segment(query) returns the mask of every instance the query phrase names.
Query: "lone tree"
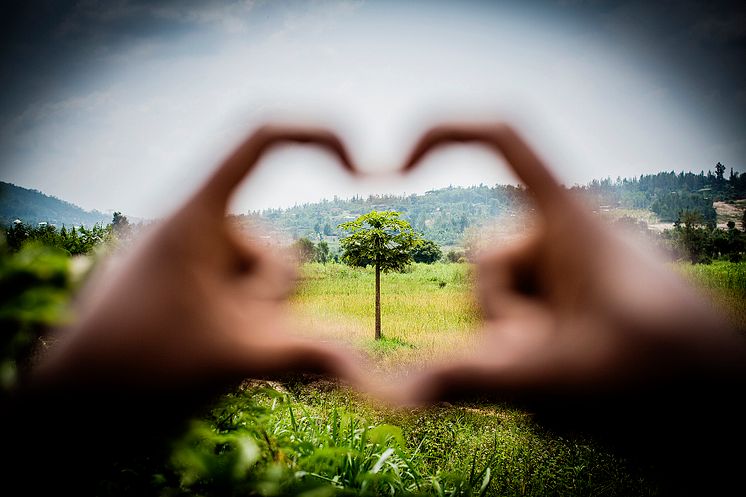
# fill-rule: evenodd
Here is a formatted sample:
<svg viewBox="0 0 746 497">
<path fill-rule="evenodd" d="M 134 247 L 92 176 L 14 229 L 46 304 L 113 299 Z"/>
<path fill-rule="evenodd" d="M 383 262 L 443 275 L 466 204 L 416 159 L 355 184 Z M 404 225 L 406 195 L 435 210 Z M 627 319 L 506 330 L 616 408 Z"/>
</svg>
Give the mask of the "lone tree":
<svg viewBox="0 0 746 497">
<path fill-rule="evenodd" d="M 381 339 L 380 272 L 401 271 L 412 262 L 412 250 L 421 243 L 421 238 L 413 229 L 407 221 L 400 219 L 400 212 L 392 211 L 371 211 L 350 222 L 340 224 L 338 227 L 350 233 L 340 241 L 343 252 L 342 260 L 349 265 L 361 267 L 375 266 L 375 340 Z"/>
</svg>

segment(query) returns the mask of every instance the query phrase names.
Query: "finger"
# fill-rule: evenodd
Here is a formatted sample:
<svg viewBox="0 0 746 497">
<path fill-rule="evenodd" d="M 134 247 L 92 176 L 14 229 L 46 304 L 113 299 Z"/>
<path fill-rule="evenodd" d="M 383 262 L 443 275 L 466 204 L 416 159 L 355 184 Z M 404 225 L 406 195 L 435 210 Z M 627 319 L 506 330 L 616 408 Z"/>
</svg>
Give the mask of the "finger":
<svg viewBox="0 0 746 497">
<path fill-rule="evenodd" d="M 403 167 L 403 172 L 409 172 L 432 150 L 448 144 L 474 142 L 488 146 L 496 152 L 501 153 L 512 169 L 535 195 L 538 203 L 546 214 L 559 205 L 568 205 L 568 195 L 541 160 L 515 130 L 503 123 L 487 124 L 471 124 L 449 123 L 433 127 L 420 138 Z"/>
<path fill-rule="evenodd" d="M 345 169 L 352 174 L 358 174 L 344 145 L 337 135 L 331 131 L 323 128 L 296 126 L 285 126 L 265 125 L 259 128 L 240 145 L 217 169 L 198 193 L 196 199 L 205 203 L 223 214 L 226 208 L 231 193 L 247 174 L 252 171 L 263 154 L 273 147 L 285 143 L 313 144 L 331 152 Z"/>
<path fill-rule="evenodd" d="M 359 385 L 364 383 L 363 365 L 367 362 L 361 356 L 339 346 L 286 335 L 282 334 L 273 338 L 267 337 L 262 344 L 254 343 L 244 356 L 238 355 L 240 362 L 237 367 L 246 377 L 259 376 L 277 376 L 289 373 L 311 373 L 329 375 L 346 381 L 352 385 Z"/>
<path fill-rule="evenodd" d="M 537 251 L 536 239 L 532 237 L 520 240 L 511 245 L 481 255 L 477 262 L 477 269 L 476 288 L 477 296 L 486 319 L 491 320 L 504 318 L 511 315 L 519 315 L 527 300 L 535 298 L 541 291 L 536 275 Z"/>
<path fill-rule="evenodd" d="M 254 298 L 266 300 L 284 300 L 291 294 L 294 289 L 298 279 L 296 266 L 287 259 L 278 254 L 276 250 L 274 254 L 269 247 L 261 247 L 250 240 L 245 239 L 231 227 L 226 227 L 228 237 L 235 250 L 229 269 L 233 271 L 239 290 Z"/>
</svg>

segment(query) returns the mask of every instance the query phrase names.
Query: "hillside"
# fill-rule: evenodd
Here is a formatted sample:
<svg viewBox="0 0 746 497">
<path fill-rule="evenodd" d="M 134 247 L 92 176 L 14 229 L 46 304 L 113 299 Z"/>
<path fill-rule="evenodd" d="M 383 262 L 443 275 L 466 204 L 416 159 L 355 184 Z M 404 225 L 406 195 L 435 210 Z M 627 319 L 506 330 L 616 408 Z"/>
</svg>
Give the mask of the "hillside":
<svg viewBox="0 0 746 497">
<path fill-rule="evenodd" d="M 429 191 L 421 195 L 398 196 L 394 195 L 371 195 L 366 198 L 358 196 L 348 199 L 336 199 L 301 205 L 286 209 L 270 209 L 236 217 L 239 223 L 249 225 L 260 225 L 277 242 L 305 237 L 315 240 L 324 239 L 334 247 L 338 238 L 343 232 L 336 226 L 372 210 L 395 210 L 403 213 L 402 217 L 427 238 L 447 247 L 461 244 L 465 228 L 482 224 L 500 215 L 515 214 L 529 208 L 529 199 L 525 190 L 519 187 L 499 185 L 492 187 L 480 185 L 469 187 L 450 187 Z"/>
<path fill-rule="evenodd" d="M 4 182 L 0 182 L 0 225 L 8 225 L 19 219 L 25 223 L 35 225 L 41 222 L 45 222 L 59 226 L 78 226 L 82 225 L 91 226 L 97 223 L 105 223 L 111 220 L 111 215 L 96 211 L 87 211 L 73 204 L 42 193 L 36 190 L 28 189 Z"/>
<path fill-rule="evenodd" d="M 422 195 L 397 196 L 383 195 L 328 200 L 300 205 L 286 209 L 270 209 L 249 213 L 236 218 L 240 224 L 261 226 L 266 233 L 265 238 L 273 243 L 285 244 L 300 237 L 326 241 L 334 250 L 342 233 L 336 226 L 371 210 L 396 210 L 402 212 L 404 218 L 426 237 L 445 247 L 462 246 L 467 227 L 484 225 L 499 216 L 514 216 L 530 208 L 530 200 L 525 190 L 519 187 L 502 185 L 492 186 L 479 185 L 470 187 L 450 187 L 429 191 Z M 745 205 L 740 199 L 746 198 L 746 173 L 731 172 L 727 175 L 725 166 L 718 162 L 715 172 L 686 173 L 664 172 L 632 178 L 595 180 L 586 185 L 573 187 L 569 190 L 597 213 L 637 217 L 656 229 L 670 228 L 684 212 L 693 213 L 702 224 L 725 227 L 728 220 L 741 221 Z M 728 217 L 722 215 L 728 208 Z"/>
</svg>

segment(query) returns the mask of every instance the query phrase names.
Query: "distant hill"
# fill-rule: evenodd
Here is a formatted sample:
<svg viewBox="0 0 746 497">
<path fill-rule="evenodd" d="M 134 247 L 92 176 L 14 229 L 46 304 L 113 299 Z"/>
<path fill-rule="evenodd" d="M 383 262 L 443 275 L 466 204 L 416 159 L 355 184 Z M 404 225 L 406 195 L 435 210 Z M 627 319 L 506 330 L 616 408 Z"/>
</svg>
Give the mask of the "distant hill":
<svg viewBox="0 0 746 497">
<path fill-rule="evenodd" d="M 357 196 L 347 199 L 336 198 L 315 203 L 309 203 L 285 209 L 268 209 L 239 216 L 236 221 L 247 225 L 258 224 L 271 233 L 271 238 L 278 240 L 289 240 L 305 237 L 315 240 L 325 240 L 334 248 L 337 244 L 337 240 L 344 233 L 337 227 L 341 223 L 352 220 L 360 215 L 373 210 L 393 210 L 402 212 L 402 217 L 427 238 L 447 247 L 461 244 L 466 227 L 483 224 L 499 215 L 516 214 L 530 207 L 528 195 L 523 188 L 507 185 L 486 186 L 481 185 L 468 187 L 449 187 L 429 191 L 424 194 L 403 196 L 397 195 L 372 195 L 367 197 Z"/>
<path fill-rule="evenodd" d="M 18 219 L 28 224 L 36 224 L 40 222 L 45 222 L 59 226 L 78 226 L 82 225 L 91 226 L 97 223 L 108 223 L 111 219 L 110 215 L 97 211 L 87 211 L 73 204 L 42 193 L 38 191 L 17 186 L 10 183 L 0 182 L 0 224 L 6 226 Z"/>
<path fill-rule="evenodd" d="M 268 209 L 236 217 L 237 221 L 246 225 L 259 224 L 269 235 L 270 239 L 290 241 L 301 237 L 328 242 L 331 247 L 336 247 L 343 232 L 336 226 L 372 210 L 394 210 L 402 212 L 402 217 L 427 238 L 445 247 L 463 245 L 466 228 L 488 224 L 498 216 L 516 216 L 530 208 L 529 195 L 521 188 L 505 185 L 466 187 L 449 187 L 429 191 L 424 194 L 404 196 L 390 195 L 358 196 L 348 199 L 336 198 L 315 203 L 308 203 L 285 209 Z M 736 201 L 746 198 L 746 173 L 726 172 L 726 167 L 718 162 L 714 172 L 663 172 L 631 178 L 593 180 L 589 184 L 572 186 L 569 191 L 584 201 L 593 211 L 600 212 L 616 209 L 632 209 L 654 213 L 658 220 L 673 224 L 684 211 L 695 212 L 703 223 L 717 223 L 717 214 L 712 202 L 731 205 L 734 219 L 741 219 L 742 211 Z"/>
</svg>

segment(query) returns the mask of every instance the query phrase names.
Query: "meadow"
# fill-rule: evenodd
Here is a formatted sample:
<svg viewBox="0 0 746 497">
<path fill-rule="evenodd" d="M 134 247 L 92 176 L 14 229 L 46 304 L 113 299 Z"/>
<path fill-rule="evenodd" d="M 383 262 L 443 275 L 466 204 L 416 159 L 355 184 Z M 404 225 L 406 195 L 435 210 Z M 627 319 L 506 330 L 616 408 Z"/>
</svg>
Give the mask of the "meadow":
<svg viewBox="0 0 746 497">
<path fill-rule="evenodd" d="M 339 264 L 309 263 L 301 267 L 301 279 L 296 293 L 291 300 L 291 309 L 297 321 L 296 327 L 305 334 L 327 340 L 345 343 L 368 351 L 376 359 L 374 364 L 382 373 L 393 374 L 401 367 L 416 368 L 434 360 L 450 357 L 455 353 L 467 352 L 476 345 L 481 319 L 480 312 L 472 291 L 473 269 L 469 264 L 413 264 L 403 273 L 390 273 L 382 276 L 382 341 L 373 341 L 374 317 L 373 311 L 374 270 L 370 268 L 354 268 Z"/>
</svg>

